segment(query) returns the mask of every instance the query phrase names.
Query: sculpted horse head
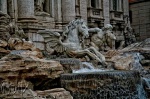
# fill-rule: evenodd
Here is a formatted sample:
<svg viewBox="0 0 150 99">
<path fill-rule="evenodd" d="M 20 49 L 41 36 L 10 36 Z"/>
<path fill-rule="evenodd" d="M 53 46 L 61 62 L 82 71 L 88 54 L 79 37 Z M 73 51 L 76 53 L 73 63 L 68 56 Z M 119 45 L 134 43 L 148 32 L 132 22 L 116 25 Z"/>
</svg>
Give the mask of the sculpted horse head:
<svg viewBox="0 0 150 99">
<path fill-rule="evenodd" d="M 68 37 L 69 36 L 69 34 L 72 34 L 73 37 L 73 34 L 77 34 L 79 36 L 79 33 L 81 33 L 82 37 L 88 37 L 89 36 L 88 29 L 85 22 L 83 19 L 77 19 L 70 22 L 66 27 L 65 30 L 64 30 L 63 35 L 61 36 Z M 74 33 L 72 34 L 72 33 Z"/>
</svg>

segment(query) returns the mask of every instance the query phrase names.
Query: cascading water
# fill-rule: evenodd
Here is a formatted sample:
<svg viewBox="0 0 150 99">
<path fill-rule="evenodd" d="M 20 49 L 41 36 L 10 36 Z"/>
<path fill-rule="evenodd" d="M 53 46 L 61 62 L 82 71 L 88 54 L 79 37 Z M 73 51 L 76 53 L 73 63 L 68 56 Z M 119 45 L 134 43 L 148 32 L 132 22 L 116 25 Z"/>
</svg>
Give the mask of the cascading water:
<svg viewBox="0 0 150 99">
<path fill-rule="evenodd" d="M 141 56 L 139 52 L 128 52 L 123 54 L 125 55 L 123 56 L 127 56 L 132 55 L 134 61 L 133 62 L 131 65 L 132 66 L 130 70 L 136 70 L 140 72 L 144 70 L 144 69 L 141 64 L 140 61 L 142 60 L 143 56 Z"/>
<path fill-rule="evenodd" d="M 147 96 L 143 87 L 143 83 L 141 79 L 140 73 L 143 69 L 142 65 L 140 63 L 141 57 L 139 53 L 133 52 L 127 52 L 129 53 L 124 53 L 123 56 L 133 55 L 132 56 L 134 61 L 132 62 L 131 66 L 131 70 L 125 71 L 119 71 L 102 69 L 98 69 L 93 67 L 92 63 L 84 62 L 82 62 L 82 64 L 78 70 L 73 70 L 73 73 L 71 74 L 65 74 L 61 75 L 61 86 L 70 91 L 74 99 L 147 99 Z"/>
<path fill-rule="evenodd" d="M 144 81 L 143 82 L 146 88 L 150 89 L 150 79 L 146 78 L 143 78 Z"/>
<path fill-rule="evenodd" d="M 93 72 L 101 72 L 108 71 L 108 70 L 100 69 L 96 68 L 98 69 L 94 68 L 94 67 L 92 63 L 86 62 L 82 62 L 82 64 L 79 70 L 73 70 L 73 73 L 80 73 Z M 110 71 L 111 70 L 109 70 L 109 71 Z"/>
<path fill-rule="evenodd" d="M 65 88 L 69 91 L 70 91 L 74 99 L 146 99 L 146 94 L 145 96 L 144 90 L 142 86 L 141 78 L 140 77 L 139 72 L 135 71 L 107 71 L 105 72 L 81 73 L 65 74 L 61 75 L 61 86 Z"/>
</svg>

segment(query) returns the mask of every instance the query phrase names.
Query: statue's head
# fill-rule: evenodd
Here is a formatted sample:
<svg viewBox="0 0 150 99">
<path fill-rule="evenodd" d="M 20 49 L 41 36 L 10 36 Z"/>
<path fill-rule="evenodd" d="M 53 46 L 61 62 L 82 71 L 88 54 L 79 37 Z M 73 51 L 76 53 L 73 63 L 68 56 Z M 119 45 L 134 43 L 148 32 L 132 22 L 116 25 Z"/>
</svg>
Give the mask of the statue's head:
<svg viewBox="0 0 150 99">
<path fill-rule="evenodd" d="M 87 38 L 89 37 L 88 27 L 87 26 L 84 20 L 82 19 L 80 20 L 76 20 L 80 22 L 78 25 L 78 30 L 81 34 L 82 33 L 83 36 Z"/>
</svg>

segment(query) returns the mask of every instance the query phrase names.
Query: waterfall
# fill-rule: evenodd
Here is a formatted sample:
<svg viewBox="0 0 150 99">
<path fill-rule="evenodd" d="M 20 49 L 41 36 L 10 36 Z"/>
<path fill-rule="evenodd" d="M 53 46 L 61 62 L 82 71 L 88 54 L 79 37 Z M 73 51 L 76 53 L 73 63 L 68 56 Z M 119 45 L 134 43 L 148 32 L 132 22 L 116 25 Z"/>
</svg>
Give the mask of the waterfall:
<svg viewBox="0 0 150 99">
<path fill-rule="evenodd" d="M 62 74 L 60 80 L 61 78 L 61 86 L 67 90 L 70 91 L 74 99 L 147 99 L 145 91 L 144 91 L 140 75 L 138 71 L 108 71 L 104 72 L 96 72 L 80 73 L 66 74 Z"/>
<path fill-rule="evenodd" d="M 105 70 L 104 69 L 97 69 L 97 68 L 95 68 L 92 63 L 89 63 L 89 62 L 82 62 L 82 64 L 79 70 L 73 70 L 73 73 L 104 72 L 104 71 L 108 71 L 108 70 L 105 69 Z M 110 71 L 110 70 L 109 71 Z"/>
<path fill-rule="evenodd" d="M 132 55 L 132 56 L 134 60 L 135 61 L 131 64 L 132 68 L 129 70 L 136 70 L 140 72 L 144 70 L 144 69 L 141 64 L 140 62 L 143 58 L 143 56 L 141 56 L 139 52 L 128 52 L 123 54 L 125 55 L 123 56 L 127 56 Z"/>
</svg>

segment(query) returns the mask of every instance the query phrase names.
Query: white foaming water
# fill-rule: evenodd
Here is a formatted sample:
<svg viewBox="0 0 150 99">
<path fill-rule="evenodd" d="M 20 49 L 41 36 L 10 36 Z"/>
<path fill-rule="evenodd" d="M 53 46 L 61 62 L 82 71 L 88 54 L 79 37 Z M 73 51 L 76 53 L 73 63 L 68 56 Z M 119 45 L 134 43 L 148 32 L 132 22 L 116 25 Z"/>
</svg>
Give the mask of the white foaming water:
<svg viewBox="0 0 150 99">
<path fill-rule="evenodd" d="M 150 89 L 150 79 L 146 78 L 143 77 L 145 87 L 149 89 Z"/>
<path fill-rule="evenodd" d="M 132 66 L 131 70 L 143 71 L 142 70 L 144 69 L 141 64 L 140 62 L 142 59 L 142 57 L 139 52 L 128 52 L 130 53 L 125 53 L 125 56 L 132 55 L 132 56 L 134 60 L 134 62 L 132 62 Z"/>
<path fill-rule="evenodd" d="M 95 69 L 92 63 L 84 62 L 82 62 L 83 67 L 82 65 L 81 69 L 77 70 L 73 70 L 73 73 L 83 73 L 96 72 L 100 72 L 109 71 L 107 70 L 99 69 Z"/>
</svg>

